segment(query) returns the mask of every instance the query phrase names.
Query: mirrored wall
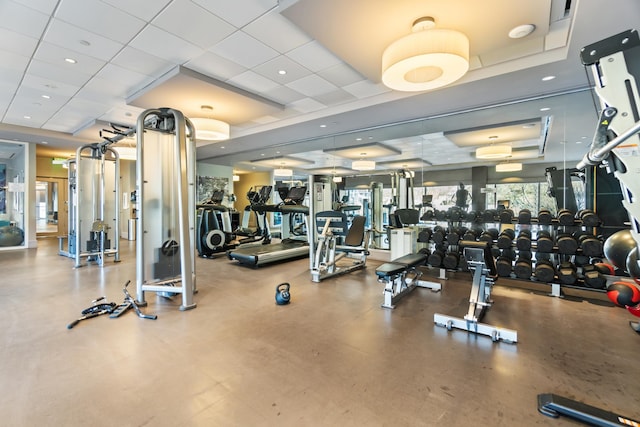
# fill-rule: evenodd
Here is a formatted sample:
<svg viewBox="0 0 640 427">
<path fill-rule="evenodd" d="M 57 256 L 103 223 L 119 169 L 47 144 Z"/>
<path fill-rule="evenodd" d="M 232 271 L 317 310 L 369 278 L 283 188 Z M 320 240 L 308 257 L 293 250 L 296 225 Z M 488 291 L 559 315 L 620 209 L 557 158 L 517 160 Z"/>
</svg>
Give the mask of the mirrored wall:
<svg viewBox="0 0 640 427">
<path fill-rule="evenodd" d="M 25 173 L 27 168 L 26 149 L 26 144 L 0 141 L 0 249 L 12 248 L 25 246 L 25 225 L 26 221 L 25 208 Z"/>
</svg>

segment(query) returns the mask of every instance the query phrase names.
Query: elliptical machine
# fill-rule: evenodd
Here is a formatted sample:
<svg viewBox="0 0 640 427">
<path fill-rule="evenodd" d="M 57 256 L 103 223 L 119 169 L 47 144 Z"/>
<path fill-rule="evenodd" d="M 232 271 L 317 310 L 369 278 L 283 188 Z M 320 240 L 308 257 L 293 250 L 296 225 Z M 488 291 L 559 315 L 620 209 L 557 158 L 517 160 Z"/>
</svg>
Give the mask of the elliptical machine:
<svg viewBox="0 0 640 427">
<path fill-rule="evenodd" d="M 198 237 L 196 240 L 196 245 L 200 257 L 207 258 L 211 257 L 215 254 L 234 248 L 239 244 L 234 241 L 236 237 L 232 230 L 230 212 L 229 208 L 223 205 L 224 191 L 220 190 L 215 190 L 210 199 L 197 205 L 197 225 Z"/>
<path fill-rule="evenodd" d="M 247 193 L 247 198 L 250 204 L 245 207 L 243 213 L 241 226 L 233 232 L 238 236 L 244 237 L 239 240 L 239 244 L 261 241 L 264 245 L 271 243 L 271 236 L 264 207 L 269 199 L 273 188 L 271 185 L 252 188 Z M 249 219 L 252 213 L 256 216 L 256 229 L 249 228 Z"/>
</svg>

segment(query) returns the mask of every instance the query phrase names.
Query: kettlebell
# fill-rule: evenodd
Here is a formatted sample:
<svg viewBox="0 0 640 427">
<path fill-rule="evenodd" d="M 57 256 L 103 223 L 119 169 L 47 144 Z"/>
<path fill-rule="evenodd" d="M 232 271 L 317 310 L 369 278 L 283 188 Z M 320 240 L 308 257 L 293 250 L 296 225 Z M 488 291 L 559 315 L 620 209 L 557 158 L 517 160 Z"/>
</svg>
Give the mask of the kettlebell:
<svg viewBox="0 0 640 427">
<path fill-rule="evenodd" d="M 277 305 L 285 305 L 290 303 L 290 283 L 281 283 L 276 288 L 275 300 Z"/>
</svg>

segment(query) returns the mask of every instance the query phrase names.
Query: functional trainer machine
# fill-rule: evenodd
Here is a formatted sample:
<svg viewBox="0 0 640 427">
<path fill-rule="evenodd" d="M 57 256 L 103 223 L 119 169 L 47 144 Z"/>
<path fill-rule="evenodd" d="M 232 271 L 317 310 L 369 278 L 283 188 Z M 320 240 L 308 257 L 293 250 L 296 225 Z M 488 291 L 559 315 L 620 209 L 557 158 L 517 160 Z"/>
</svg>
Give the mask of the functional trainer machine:
<svg viewBox="0 0 640 427">
<path fill-rule="evenodd" d="M 517 331 L 493 326 L 480 322 L 486 311 L 492 304 L 491 292 L 497 272 L 489 242 L 463 241 L 459 242 L 473 278 L 467 314 L 462 318 L 454 317 L 438 313 L 434 314 L 434 324 L 445 327 L 449 330 L 456 328 L 479 334 L 490 336 L 494 342 L 502 340 L 508 343 L 517 343 Z"/>
<path fill-rule="evenodd" d="M 312 259 L 311 277 L 313 282 L 319 282 L 327 278 L 351 272 L 366 267 L 366 260 L 368 253 L 368 234 L 365 230 L 366 217 L 362 216 L 355 216 L 349 228 L 347 216 L 344 212 L 334 211 L 323 211 L 316 214 L 316 228 L 321 231 L 317 240 L 317 247 Z M 351 263 L 339 262 L 344 258 L 348 259 Z"/>
<path fill-rule="evenodd" d="M 114 256 L 114 261 L 119 262 L 120 213 L 118 204 L 120 199 L 120 162 L 118 153 L 106 143 L 96 143 L 79 147 L 76 152 L 76 158 L 69 161 L 68 175 L 69 179 L 69 221 L 68 250 L 63 250 L 62 238 L 60 241 L 59 254 L 75 259 L 75 267 L 82 267 L 82 257 L 103 266 L 105 256 Z"/>
<path fill-rule="evenodd" d="M 623 196 L 623 205 L 629 215 L 631 227 L 631 235 L 638 245 L 627 257 L 627 270 L 637 272 L 640 268 L 637 253 L 640 242 L 640 181 L 637 174 L 640 169 L 640 157 L 637 152 L 640 142 L 640 89 L 637 84 L 640 80 L 640 38 L 637 30 L 629 30 L 584 47 L 581 51 L 581 60 L 585 66 L 590 66 L 595 80 L 595 90 L 601 101 L 603 110 L 589 151 L 577 166 L 578 170 L 603 164 L 619 181 Z M 640 426 L 640 420 L 635 420 L 570 399 L 552 394 L 539 394 L 538 399 L 538 409 L 542 414 L 556 418 L 563 415 L 594 426 Z M 630 322 L 632 329 L 640 333 L 640 325 L 636 322 Z M 627 308 L 633 313 L 639 308 L 637 306 Z"/>
<path fill-rule="evenodd" d="M 192 298 L 196 289 L 195 274 L 194 216 L 195 200 L 195 127 L 179 111 L 167 108 L 145 110 L 137 119 L 137 133 L 136 189 L 139 202 L 136 248 L 136 268 L 137 300 L 139 305 L 145 305 L 145 293 L 151 291 L 163 296 L 182 295 L 181 311 L 197 307 Z"/>
</svg>

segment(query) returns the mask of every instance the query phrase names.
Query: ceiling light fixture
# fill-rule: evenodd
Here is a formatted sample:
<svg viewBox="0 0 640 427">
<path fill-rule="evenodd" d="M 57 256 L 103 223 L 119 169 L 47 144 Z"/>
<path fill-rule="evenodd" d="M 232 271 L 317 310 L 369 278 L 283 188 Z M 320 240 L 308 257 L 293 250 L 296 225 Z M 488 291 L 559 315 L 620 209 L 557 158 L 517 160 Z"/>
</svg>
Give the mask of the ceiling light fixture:
<svg viewBox="0 0 640 427">
<path fill-rule="evenodd" d="M 466 35 L 458 31 L 447 29 L 435 29 L 435 20 L 431 17 L 423 17 L 416 20 L 412 26 L 412 33 L 397 40 L 387 47 L 383 53 L 382 60 L 382 82 L 391 89 L 401 91 L 425 91 L 445 86 L 456 81 L 466 74 L 469 68 L 469 41 Z"/>
<path fill-rule="evenodd" d="M 237 182 L 240 181 L 240 176 L 235 174 L 234 174 L 232 178 L 233 180 L 233 182 Z"/>
<path fill-rule="evenodd" d="M 338 183 L 342 182 L 343 178 L 340 176 L 336 176 L 334 175 L 332 179 L 334 183 Z"/>
<path fill-rule="evenodd" d="M 356 160 L 352 162 L 352 169 L 360 171 L 364 171 L 373 170 L 375 169 L 376 165 L 375 161 L 365 160 Z"/>
<path fill-rule="evenodd" d="M 475 154 L 477 159 L 498 159 L 510 157 L 512 152 L 512 147 L 509 145 L 490 145 L 477 148 Z"/>
<path fill-rule="evenodd" d="M 496 172 L 514 172 L 521 171 L 523 166 L 522 163 L 512 163 L 506 162 L 508 163 L 501 163 L 496 165 Z"/>
<path fill-rule="evenodd" d="M 196 129 L 196 140 L 219 141 L 229 139 L 230 135 L 230 127 L 228 123 L 209 117 L 204 117 L 200 118 L 190 118 L 190 120 Z M 206 105 L 202 105 L 201 108 L 204 114 L 210 115 L 213 111 L 213 107 Z"/>
<path fill-rule="evenodd" d="M 274 176 L 289 177 L 291 177 L 293 174 L 293 170 L 291 169 L 281 167 L 279 168 L 274 170 Z"/>
<path fill-rule="evenodd" d="M 535 31 L 536 26 L 532 24 L 526 24 L 520 25 L 515 27 L 509 31 L 508 36 L 513 39 L 523 38 L 529 35 Z"/>
<path fill-rule="evenodd" d="M 65 62 L 72 64 L 76 64 L 78 62 L 75 59 L 71 58 L 65 58 Z"/>
</svg>

